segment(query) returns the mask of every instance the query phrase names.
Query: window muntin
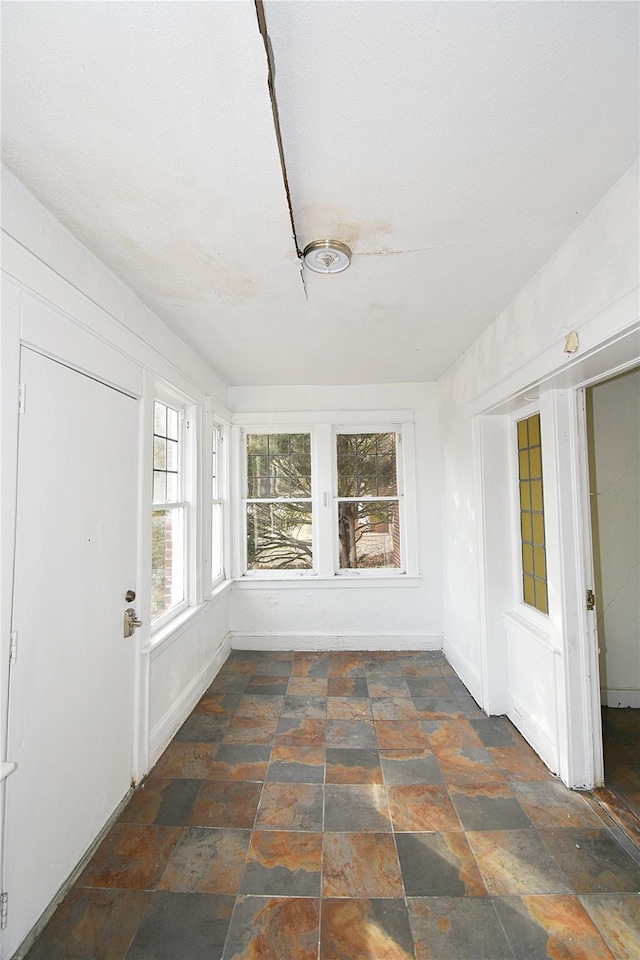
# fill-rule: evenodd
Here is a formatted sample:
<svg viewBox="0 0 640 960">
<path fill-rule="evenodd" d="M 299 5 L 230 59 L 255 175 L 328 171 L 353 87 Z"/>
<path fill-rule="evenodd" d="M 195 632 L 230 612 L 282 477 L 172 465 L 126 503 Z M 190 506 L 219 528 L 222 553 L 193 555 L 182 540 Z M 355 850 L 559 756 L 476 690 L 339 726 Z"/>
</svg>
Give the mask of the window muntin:
<svg viewBox="0 0 640 960">
<path fill-rule="evenodd" d="M 380 433 L 337 433 L 336 440 L 339 569 L 398 569 L 402 567 L 400 529 L 400 504 L 397 462 L 398 435 L 394 432 Z"/>
<path fill-rule="evenodd" d="M 524 603 L 535 608 L 544 614 L 548 614 L 548 605 L 544 513 L 540 420 L 539 414 L 535 414 L 517 422 L 519 492 L 523 598 Z"/>
<path fill-rule="evenodd" d="M 311 437 L 309 433 L 249 433 L 246 439 L 246 494 L 247 570 L 278 570 L 301 571 L 313 569 L 311 476 Z"/>
<path fill-rule="evenodd" d="M 151 620 L 156 621 L 185 602 L 185 522 L 186 504 L 183 500 L 181 413 L 177 408 L 156 400 L 154 405 L 153 466 L 152 572 Z"/>
</svg>

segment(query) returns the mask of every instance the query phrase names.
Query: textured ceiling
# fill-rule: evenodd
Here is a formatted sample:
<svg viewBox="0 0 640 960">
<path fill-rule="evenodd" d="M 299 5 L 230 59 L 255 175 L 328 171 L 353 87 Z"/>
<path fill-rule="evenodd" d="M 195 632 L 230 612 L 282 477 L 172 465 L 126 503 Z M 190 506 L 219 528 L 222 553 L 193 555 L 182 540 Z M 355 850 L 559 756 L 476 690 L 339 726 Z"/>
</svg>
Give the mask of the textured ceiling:
<svg viewBox="0 0 640 960">
<path fill-rule="evenodd" d="M 269 65 L 253 2 L 5 2 L 3 6 L 3 160 L 26 185 L 230 384 L 376 383 L 435 379 L 456 359 L 581 221 L 638 154 L 638 4 L 626 2 L 347 2 L 266 2 L 264 6 L 281 140 L 279 145 L 269 84 Z M 295 248 L 326 235 L 350 243 L 354 256 L 348 272 L 329 277 L 302 273 Z M 284 159 L 291 205 L 281 170 Z"/>
</svg>

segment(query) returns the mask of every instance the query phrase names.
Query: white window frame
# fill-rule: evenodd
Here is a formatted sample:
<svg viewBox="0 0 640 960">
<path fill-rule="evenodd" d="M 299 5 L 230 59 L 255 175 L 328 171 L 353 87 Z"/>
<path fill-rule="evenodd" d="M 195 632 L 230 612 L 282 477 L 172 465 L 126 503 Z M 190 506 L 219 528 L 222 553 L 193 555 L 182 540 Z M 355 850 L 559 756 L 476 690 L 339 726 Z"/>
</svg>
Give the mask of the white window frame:
<svg viewBox="0 0 640 960">
<path fill-rule="evenodd" d="M 206 461 L 209 465 L 205 487 L 208 492 L 208 505 L 209 515 L 206 519 L 208 534 L 205 550 L 205 569 L 208 569 L 208 592 L 212 593 L 216 588 L 227 579 L 228 563 L 228 455 L 228 424 L 214 414 L 209 419 L 207 433 L 209 444 Z M 215 548 L 213 537 L 213 512 L 214 508 L 219 508 L 220 517 L 219 528 L 220 543 L 219 548 L 220 573 L 213 575 L 213 563 Z M 215 439 L 216 471 L 215 484 L 211 469 Z"/>
<path fill-rule="evenodd" d="M 151 635 L 157 634 L 171 622 L 197 603 L 198 596 L 197 573 L 198 540 L 195 521 L 197 512 L 198 495 L 197 472 L 199 429 L 199 409 L 197 404 L 168 385 L 156 384 L 152 402 L 152 411 L 155 416 L 155 401 L 178 411 L 179 477 L 178 501 L 157 504 L 153 500 L 153 485 L 151 513 L 181 508 L 183 515 L 183 599 L 178 603 L 151 620 Z M 153 438 L 155 431 L 152 420 L 152 484 L 153 480 Z"/>
<path fill-rule="evenodd" d="M 346 585 L 372 580 L 394 580 L 400 585 L 420 576 L 418 535 L 419 521 L 419 507 L 417 496 L 414 412 L 409 410 L 351 413 L 346 417 L 338 413 L 242 414 L 236 417 L 234 456 L 236 483 L 236 536 L 234 540 L 234 577 L 247 582 L 258 580 L 302 581 L 307 580 L 329 580 Z M 246 517 L 247 469 L 246 435 L 250 433 L 309 433 L 311 438 L 312 474 L 312 533 L 313 569 L 301 571 L 275 570 L 247 570 L 247 521 Z M 338 509 L 337 504 L 337 434 L 350 433 L 397 433 L 397 457 L 401 568 L 339 569 Z"/>
</svg>

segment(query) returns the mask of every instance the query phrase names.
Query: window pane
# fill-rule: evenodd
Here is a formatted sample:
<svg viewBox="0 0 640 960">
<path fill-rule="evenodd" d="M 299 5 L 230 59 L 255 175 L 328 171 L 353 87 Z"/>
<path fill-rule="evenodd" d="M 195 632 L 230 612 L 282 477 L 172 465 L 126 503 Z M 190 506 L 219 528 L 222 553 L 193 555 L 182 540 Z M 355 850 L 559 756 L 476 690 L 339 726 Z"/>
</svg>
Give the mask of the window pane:
<svg viewBox="0 0 640 960">
<path fill-rule="evenodd" d="M 396 496 L 398 491 L 397 486 L 396 454 L 396 433 L 376 434 L 371 432 L 361 434 L 338 434 L 337 439 L 338 481 L 338 497 Z"/>
<path fill-rule="evenodd" d="M 165 405 L 155 401 L 154 406 L 154 433 L 162 436 L 166 436 L 166 415 L 167 409 Z"/>
<path fill-rule="evenodd" d="M 313 563 L 312 550 L 312 528 L 311 503 L 292 503 L 256 504 L 247 504 L 247 557 L 249 569 L 303 570 L 312 568 Z"/>
<path fill-rule="evenodd" d="M 154 479 L 153 502 L 157 504 L 167 502 L 166 473 L 163 471 L 154 471 Z"/>
<path fill-rule="evenodd" d="M 183 507 L 165 511 L 154 511 L 152 525 L 152 584 L 151 615 L 154 620 L 184 600 L 184 566 Z"/>
<path fill-rule="evenodd" d="M 339 532 L 340 568 L 397 568 L 401 567 L 399 516 L 398 502 L 363 501 L 357 502 L 339 503 Z"/>
<path fill-rule="evenodd" d="M 168 440 L 166 443 L 166 466 L 168 470 L 177 472 L 178 468 L 178 445 L 177 441 Z"/>
<path fill-rule="evenodd" d="M 179 500 L 178 483 L 178 476 L 174 473 L 167 473 L 166 482 L 166 498 L 167 502 L 176 502 Z"/>
<path fill-rule="evenodd" d="M 247 439 L 247 494 L 249 498 L 258 497 L 268 498 L 281 497 L 307 497 L 311 495 L 311 463 L 309 434 L 248 434 Z M 264 483 L 254 483 L 259 478 L 264 479 Z"/>
<path fill-rule="evenodd" d="M 222 573 L 222 505 L 215 502 L 212 506 L 212 537 L 211 560 L 211 577 L 212 581 L 218 579 Z"/>
<path fill-rule="evenodd" d="M 166 434 L 169 439 L 178 440 L 178 411 L 168 406 L 167 411 L 167 430 Z"/>
</svg>

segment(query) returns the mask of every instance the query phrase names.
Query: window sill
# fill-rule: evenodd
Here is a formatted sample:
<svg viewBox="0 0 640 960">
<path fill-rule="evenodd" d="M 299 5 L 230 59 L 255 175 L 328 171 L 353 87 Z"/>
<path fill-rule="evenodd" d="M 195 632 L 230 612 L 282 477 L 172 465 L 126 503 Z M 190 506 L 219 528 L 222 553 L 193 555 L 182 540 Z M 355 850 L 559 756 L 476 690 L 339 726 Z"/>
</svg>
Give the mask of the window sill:
<svg viewBox="0 0 640 960">
<path fill-rule="evenodd" d="M 294 578 L 268 576 L 262 577 L 254 575 L 235 579 L 233 588 L 266 590 L 270 588 L 283 589 L 329 589 L 340 588 L 353 589 L 391 587 L 413 588 L 422 586 L 425 580 L 420 576 L 412 576 L 404 574 L 390 575 L 378 574 L 373 576 L 365 575 L 340 575 L 325 576 L 309 575 L 304 577 L 298 576 Z"/>
<path fill-rule="evenodd" d="M 148 642 L 143 648 L 143 652 L 152 655 L 156 654 L 160 648 L 165 646 L 177 639 L 184 631 L 188 626 L 193 618 L 203 609 L 204 604 L 200 604 L 196 606 L 189 607 L 175 616 L 157 630 L 153 632 Z"/>
</svg>

